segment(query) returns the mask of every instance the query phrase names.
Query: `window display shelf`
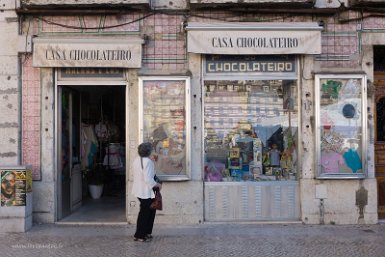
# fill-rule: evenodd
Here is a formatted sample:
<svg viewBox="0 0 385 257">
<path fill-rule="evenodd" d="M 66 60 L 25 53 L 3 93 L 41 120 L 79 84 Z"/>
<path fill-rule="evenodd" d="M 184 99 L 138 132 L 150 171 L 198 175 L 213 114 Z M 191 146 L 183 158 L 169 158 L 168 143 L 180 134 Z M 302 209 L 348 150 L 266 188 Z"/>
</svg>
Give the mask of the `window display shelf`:
<svg viewBox="0 0 385 257">
<path fill-rule="evenodd" d="M 273 91 L 270 81 L 248 81 L 248 86 L 243 85 L 244 81 L 231 81 L 232 87 L 240 89 L 238 91 L 232 90 L 228 91 L 226 85 L 231 83 L 228 81 L 210 81 L 205 84 L 206 93 L 205 98 L 204 118 L 205 128 L 205 181 L 262 181 L 295 180 L 297 168 L 297 130 L 298 126 L 297 111 L 297 96 L 296 87 L 292 87 L 294 81 L 275 81 Z M 230 157 L 233 150 L 240 148 L 238 156 Z M 248 90 L 242 93 L 242 89 Z"/>
</svg>

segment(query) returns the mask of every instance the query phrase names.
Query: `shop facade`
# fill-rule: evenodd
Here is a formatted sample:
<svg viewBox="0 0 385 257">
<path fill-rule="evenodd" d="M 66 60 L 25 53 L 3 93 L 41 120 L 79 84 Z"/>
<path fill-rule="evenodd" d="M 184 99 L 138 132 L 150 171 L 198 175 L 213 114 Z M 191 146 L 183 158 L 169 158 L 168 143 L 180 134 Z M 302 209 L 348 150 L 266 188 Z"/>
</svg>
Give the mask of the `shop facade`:
<svg viewBox="0 0 385 257">
<path fill-rule="evenodd" d="M 135 157 L 137 145 L 144 141 L 152 142 L 157 156 L 156 166 L 159 177 L 163 180 L 164 210 L 158 213 L 157 223 L 197 224 L 207 222 L 268 221 L 301 221 L 307 224 L 337 224 L 376 223 L 381 212 L 381 164 L 375 156 L 380 156 L 382 130 L 376 127 L 376 111 L 381 105 L 381 90 L 376 90 L 376 83 L 381 83 L 381 61 L 375 62 L 374 53 L 381 55 L 383 43 L 379 32 L 383 29 L 377 20 L 368 18 L 357 21 L 358 13 L 349 11 L 350 19 L 341 24 L 335 16 L 297 14 L 293 18 L 283 22 L 273 18 L 285 14 L 243 14 L 235 21 L 222 22 L 235 14 L 230 11 L 205 12 L 197 10 L 188 16 L 177 14 L 149 12 L 99 15 L 80 15 L 76 20 L 73 15 L 37 16 L 27 12 L 19 14 L 24 18 L 20 28 L 27 39 L 33 34 L 33 48 L 20 56 L 21 76 L 21 164 L 32 164 L 34 220 L 40 222 L 58 222 L 81 206 L 82 178 L 88 166 L 82 153 L 85 147 L 81 138 L 82 123 L 87 121 L 96 128 L 104 114 L 117 124 L 120 132 L 117 140 L 99 140 L 97 145 L 104 148 L 119 141 L 119 175 L 123 176 L 124 190 L 125 222 L 136 223 L 139 202 L 130 194 L 132 181 L 130 164 Z M 257 16 L 265 22 L 254 22 Z"/>
</svg>

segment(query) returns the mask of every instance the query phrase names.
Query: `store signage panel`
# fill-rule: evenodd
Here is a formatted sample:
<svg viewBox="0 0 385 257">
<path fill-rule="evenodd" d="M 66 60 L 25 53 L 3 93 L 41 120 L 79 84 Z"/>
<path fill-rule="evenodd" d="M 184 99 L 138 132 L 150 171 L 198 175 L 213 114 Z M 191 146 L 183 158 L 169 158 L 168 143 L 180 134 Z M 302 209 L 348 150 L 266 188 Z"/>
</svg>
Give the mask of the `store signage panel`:
<svg viewBox="0 0 385 257">
<path fill-rule="evenodd" d="M 206 57 L 205 68 L 206 74 L 229 73 L 248 73 L 246 74 L 255 73 L 295 73 L 296 69 L 295 62 L 295 58 L 287 56 L 283 57 L 279 56 L 253 56 L 231 55 L 207 55 Z"/>
<path fill-rule="evenodd" d="M 124 71 L 123 69 L 115 68 L 64 68 L 60 69 L 58 80 L 72 80 L 81 78 L 82 79 L 93 79 L 98 78 L 96 79 L 118 80 L 124 80 Z"/>
<path fill-rule="evenodd" d="M 102 38 L 98 39 L 67 39 L 50 38 L 42 39 L 37 38 L 34 42 L 33 53 L 33 67 L 108 67 L 131 68 L 140 68 L 141 66 L 142 46 L 143 40 L 138 38 L 134 39 L 122 39 L 112 38 L 106 39 Z"/>
<path fill-rule="evenodd" d="M 248 30 L 215 30 L 215 28 L 211 30 L 192 30 L 188 31 L 188 52 L 211 54 L 321 54 L 321 31 L 303 30 L 298 31 L 270 30 L 256 30 L 252 29 Z"/>
<path fill-rule="evenodd" d="M 14 206 L 26 206 L 26 194 L 32 192 L 32 174 L 30 169 L 15 169 L 12 168 L 8 169 L 0 169 L 1 185 L 2 183 L 1 190 L 1 206 L 7 206 L 5 207 Z"/>
</svg>

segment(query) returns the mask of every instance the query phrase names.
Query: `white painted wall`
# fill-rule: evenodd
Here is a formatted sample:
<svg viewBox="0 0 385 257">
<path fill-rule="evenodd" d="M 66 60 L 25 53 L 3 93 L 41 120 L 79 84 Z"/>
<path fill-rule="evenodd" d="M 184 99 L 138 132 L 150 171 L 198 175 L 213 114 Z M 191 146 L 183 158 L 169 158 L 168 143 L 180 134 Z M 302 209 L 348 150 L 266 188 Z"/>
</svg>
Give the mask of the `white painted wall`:
<svg viewBox="0 0 385 257">
<path fill-rule="evenodd" d="M 55 123 L 54 116 L 55 93 L 53 77 L 53 69 L 47 68 L 40 68 L 41 80 L 41 99 L 43 99 L 41 105 L 41 181 L 35 181 L 33 185 L 34 189 L 33 215 L 34 222 L 41 223 L 51 223 L 56 221 L 57 193 L 57 177 L 55 165 L 55 133 L 54 127 Z"/>
<path fill-rule="evenodd" d="M 19 144 L 20 138 L 19 131 L 20 127 L 19 120 L 19 104 L 18 61 L 18 45 L 14 43 L 18 41 L 18 20 L 15 11 L 15 1 L 0 0 L 0 36 L 0 61 L 0 111 L 1 115 L 0 124 L 0 165 L 15 165 L 19 164 L 20 150 Z"/>
<path fill-rule="evenodd" d="M 15 1 L 4 0 L 0 0 L 0 115 L 0 168 L 7 166 L 16 166 L 20 164 L 20 129 L 21 125 L 19 120 L 20 114 L 20 100 L 18 57 L 18 21 L 15 9 Z M 0 225 L 1 223 L 0 232 L 23 232 L 29 229 L 32 225 L 32 218 L 31 214 L 32 202 L 32 194 L 28 193 L 26 198 L 27 206 L 0 207 Z"/>
</svg>

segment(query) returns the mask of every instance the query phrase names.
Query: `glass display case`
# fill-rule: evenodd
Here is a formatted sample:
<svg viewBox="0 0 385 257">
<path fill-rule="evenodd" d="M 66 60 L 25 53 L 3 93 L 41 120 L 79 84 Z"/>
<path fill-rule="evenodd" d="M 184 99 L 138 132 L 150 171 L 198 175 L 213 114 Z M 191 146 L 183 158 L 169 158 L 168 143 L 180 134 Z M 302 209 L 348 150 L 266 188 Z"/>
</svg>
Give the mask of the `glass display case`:
<svg viewBox="0 0 385 257">
<path fill-rule="evenodd" d="M 316 152 L 317 174 L 318 178 L 332 179 L 363 178 L 366 176 L 365 166 L 366 154 L 366 91 L 366 77 L 363 75 L 346 75 L 316 75 L 316 86 L 315 90 L 316 108 Z"/>
<path fill-rule="evenodd" d="M 279 181 L 296 180 L 297 176 L 298 162 L 297 148 L 298 144 L 298 93 L 296 80 L 207 80 L 203 83 L 205 88 L 204 109 L 205 147 L 205 181 L 217 182 L 222 181 Z"/>
<path fill-rule="evenodd" d="M 187 180 L 190 176 L 190 159 L 189 155 L 190 143 L 190 89 L 190 81 L 188 77 L 142 77 L 140 80 L 139 95 L 140 93 L 140 130 L 141 142 L 151 142 L 153 145 L 154 153 L 156 157 L 155 162 L 155 166 L 157 174 L 162 180 Z"/>
</svg>

